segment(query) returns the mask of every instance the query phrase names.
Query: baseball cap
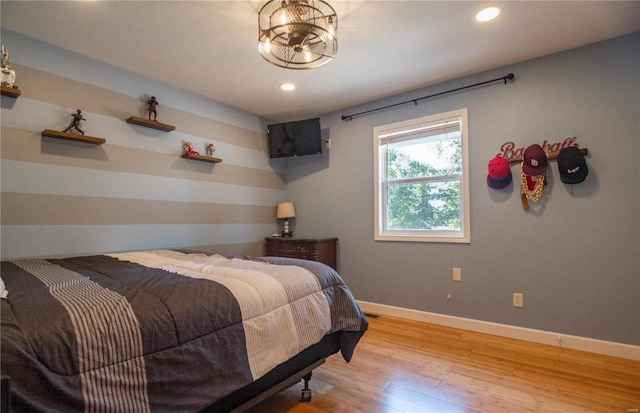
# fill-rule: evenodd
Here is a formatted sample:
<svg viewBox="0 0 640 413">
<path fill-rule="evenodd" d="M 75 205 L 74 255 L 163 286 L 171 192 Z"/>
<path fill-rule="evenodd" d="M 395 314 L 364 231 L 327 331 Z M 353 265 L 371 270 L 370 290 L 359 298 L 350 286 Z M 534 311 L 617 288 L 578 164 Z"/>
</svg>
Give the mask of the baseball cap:
<svg viewBox="0 0 640 413">
<path fill-rule="evenodd" d="M 546 173 L 548 165 L 548 160 L 547 156 L 545 152 L 539 144 L 533 144 L 526 149 L 523 156 L 524 160 L 523 164 L 522 169 L 525 175 L 534 176 L 542 175 Z"/>
<path fill-rule="evenodd" d="M 497 154 L 488 164 L 488 171 L 487 182 L 488 186 L 494 189 L 502 189 L 508 186 L 512 181 L 512 177 L 509 160 Z"/>
<path fill-rule="evenodd" d="M 561 180 L 563 183 L 572 184 L 583 182 L 588 174 L 588 168 L 582 151 L 577 147 L 568 147 L 562 149 L 557 156 L 557 162 Z"/>
</svg>

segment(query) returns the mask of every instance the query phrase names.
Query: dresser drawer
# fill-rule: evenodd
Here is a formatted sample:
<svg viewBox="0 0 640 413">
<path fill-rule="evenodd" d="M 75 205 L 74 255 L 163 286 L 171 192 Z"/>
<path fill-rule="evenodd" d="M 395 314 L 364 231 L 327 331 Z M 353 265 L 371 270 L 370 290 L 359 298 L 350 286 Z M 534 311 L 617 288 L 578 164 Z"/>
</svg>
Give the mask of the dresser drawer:
<svg viewBox="0 0 640 413">
<path fill-rule="evenodd" d="M 298 257 L 303 258 L 307 256 L 312 253 L 312 248 L 310 244 L 292 243 L 273 243 L 267 246 L 269 255 L 269 250 L 273 253 L 282 256 L 290 256 L 296 258 Z"/>
<path fill-rule="evenodd" d="M 302 239 L 274 237 L 266 237 L 266 256 L 276 256 L 309 260 L 322 262 L 336 269 L 336 248 L 337 238 L 306 238 Z"/>
</svg>

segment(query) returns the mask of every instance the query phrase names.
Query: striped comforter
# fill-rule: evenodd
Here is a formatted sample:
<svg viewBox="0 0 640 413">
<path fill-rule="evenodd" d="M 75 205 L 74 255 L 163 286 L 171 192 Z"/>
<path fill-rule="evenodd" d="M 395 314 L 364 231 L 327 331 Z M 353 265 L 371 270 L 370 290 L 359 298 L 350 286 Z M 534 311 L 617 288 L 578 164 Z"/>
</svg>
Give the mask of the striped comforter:
<svg viewBox="0 0 640 413">
<path fill-rule="evenodd" d="M 1 354 L 2 374 L 11 377 L 14 408 L 18 411 L 155 412 L 197 411 L 251 382 L 331 333 L 342 331 L 341 350 L 347 362 L 367 325 L 349 290 L 335 271 L 319 263 L 278 258 L 254 260 L 229 259 L 221 256 L 160 250 L 60 259 L 27 259 L 2 262 L 2 278 L 9 296 L 1 301 Z"/>
</svg>

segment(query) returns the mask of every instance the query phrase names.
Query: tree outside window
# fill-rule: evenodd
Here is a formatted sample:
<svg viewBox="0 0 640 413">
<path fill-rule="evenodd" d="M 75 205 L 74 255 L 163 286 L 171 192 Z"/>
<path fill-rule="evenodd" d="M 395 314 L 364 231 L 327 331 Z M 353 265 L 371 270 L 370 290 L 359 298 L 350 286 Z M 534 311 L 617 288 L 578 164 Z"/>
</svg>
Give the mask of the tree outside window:
<svg viewBox="0 0 640 413">
<path fill-rule="evenodd" d="M 398 241 L 469 242 L 469 224 L 466 125 L 466 109 L 455 111 L 374 128 L 375 149 L 374 155 L 376 168 L 376 220 L 375 239 L 380 240 Z"/>
</svg>

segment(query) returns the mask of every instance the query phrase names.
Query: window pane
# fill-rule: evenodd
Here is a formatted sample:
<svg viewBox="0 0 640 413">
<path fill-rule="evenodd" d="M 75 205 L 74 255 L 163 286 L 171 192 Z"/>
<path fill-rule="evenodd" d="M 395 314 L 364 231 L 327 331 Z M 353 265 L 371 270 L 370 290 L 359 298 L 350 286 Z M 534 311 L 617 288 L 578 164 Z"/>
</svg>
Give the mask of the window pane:
<svg viewBox="0 0 640 413">
<path fill-rule="evenodd" d="M 388 189 L 388 203 L 387 230 L 448 230 L 457 231 L 461 230 L 460 205 L 460 181 L 428 182 L 390 185 Z"/>
<path fill-rule="evenodd" d="M 422 242 L 449 242 L 470 243 L 470 231 L 467 108 L 373 127 L 375 184 L 374 193 L 375 204 L 374 239 L 378 241 Z"/>
<path fill-rule="evenodd" d="M 460 174 L 462 170 L 462 141 L 459 132 L 445 135 L 439 135 L 437 139 L 431 138 L 418 139 L 396 143 L 388 144 L 388 178 L 392 181 L 396 180 L 428 177 Z"/>
</svg>

